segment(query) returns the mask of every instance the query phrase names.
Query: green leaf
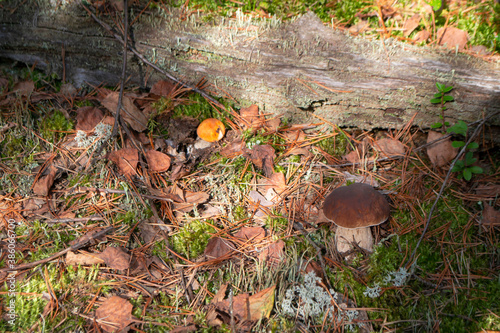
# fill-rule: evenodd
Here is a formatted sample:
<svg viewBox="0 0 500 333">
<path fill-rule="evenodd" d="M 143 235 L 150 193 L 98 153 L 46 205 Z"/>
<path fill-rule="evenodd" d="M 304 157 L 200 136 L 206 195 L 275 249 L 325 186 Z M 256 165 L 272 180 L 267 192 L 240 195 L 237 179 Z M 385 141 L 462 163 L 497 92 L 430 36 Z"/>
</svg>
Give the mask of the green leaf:
<svg viewBox="0 0 500 333">
<path fill-rule="evenodd" d="M 482 174 L 484 171 L 481 167 L 477 166 L 472 166 L 469 168 L 472 173 L 475 174 Z"/>
<path fill-rule="evenodd" d="M 458 160 L 455 164 L 452 170 L 452 172 L 458 172 L 462 170 L 463 170 L 464 166 L 464 162 L 462 160 Z"/>
<path fill-rule="evenodd" d="M 443 91 L 445 93 L 446 93 L 450 92 L 453 88 L 453 86 L 448 86 L 450 87 L 445 87 Z"/>
<path fill-rule="evenodd" d="M 435 95 L 434 93 L 434 98 L 441 98 L 443 95 L 443 93 L 436 93 Z"/>
<path fill-rule="evenodd" d="M 445 127 L 446 125 L 447 127 L 451 124 L 450 123 L 446 121 L 445 123 Z"/>
<path fill-rule="evenodd" d="M 465 156 L 465 161 L 464 161 L 466 166 L 469 166 L 477 161 L 477 158 L 474 158 L 472 152 L 467 152 Z"/>
<path fill-rule="evenodd" d="M 465 168 L 463 171 L 463 175 L 465 180 L 470 181 L 470 180 L 472 177 L 472 173 L 470 169 L 471 168 Z"/>
<path fill-rule="evenodd" d="M 447 130 L 448 133 L 454 133 L 456 134 L 465 136 L 467 132 L 467 125 L 464 121 L 460 120 L 456 123 L 456 124 L 451 127 L 450 126 Z"/>
<path fill-rule="evenodd" d="M 439 99 L 437 98 L 433 98 L 435 99 L 431 99 L 430 102 L 433 104 L 437 104 L 441 103 L 441 99 L 439 97 Z"/>
<path fill-rule="evenodd" d="M 443 92 L 446 87 L 446 86 L 438 82 L 436 82 L 436 86 L 439 91 L 442 92 Z"/>
<path fill-rule="evenodd" d="M 449 102 L 454 100 L 454 97 L 449 95 L 445 95 L 443 98 L 443 99 L 445 102 Z"/>
<path fill-rule="evenodd" d="M 444 125 L 441 123 L 435 122 L 437 123 L 432 124 L 431 127 L 433 129 L 440 128 Z"/>
<path fill-rule="evenodd" d="M 477 149 L 479 146 L 480 145 L 476 142 L 471 142 L 467 147 L 467 149 Z"/>
<path fill-rule="evenodd" d="M 452 143 L 452 147 L 457 148 L 463 147 L 465 144 L 465 142 L 461 141 L 453 141 Z"/>
</svg>

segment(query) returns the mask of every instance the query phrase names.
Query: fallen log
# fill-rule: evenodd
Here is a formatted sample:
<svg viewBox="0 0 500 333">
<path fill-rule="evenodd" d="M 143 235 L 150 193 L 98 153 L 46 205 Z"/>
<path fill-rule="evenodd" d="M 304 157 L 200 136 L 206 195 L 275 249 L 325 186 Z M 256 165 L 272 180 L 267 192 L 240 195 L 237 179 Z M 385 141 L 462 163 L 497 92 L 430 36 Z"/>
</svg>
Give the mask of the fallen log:
<svg viewBox="0 0 500 333">
<path fill-rule="evenodd" d="M 209 89 L 214 95 L 234 98 L 243 106 L 256 102 L 266 113 L 282 115 L 294 122 L 317 121 L 323 119 L 336 125 L 366 129 L 381 128 L 400 128 L 414 117 L 413 124 L 425 128 L 439 120 L 440 107 L 428 102 L 436 92 L 435 83 L 439 82 L 455 88 L 450 93 L 456 100 L 447 104 L 446 118 L 451 123 L 460 119 L 471 123 L 486 115 L 500 111 L 500 61 L 487 61 L 451 50 L 412 46 L 392 39 L 370 41 L 354 37 L 325 25 L 311 12 L 293 20 L 283 22 L 278 19 L 256 19 L 237 11 L 231 18 L 206 16 L 196 12 L 187 14 L 176 8 L 144 9 L 145 3 L 136 3 L 131 10 L 131 35 L 135 49 L 153 63 L 179 78 L 194 84 L 204 77 L 210 85 Z M 79 86 L 85 83 L 114 85 L 118 83 L 121 71 L 122 45 L 92 19 L 78 2 L 43 2 L 14 0 L 4 3 L 0 10 L 0 56 L 39 67 Z M 129 51 L 128 71 L 130 82 L 144 86 L 150 85 L 160 77 Z M 98 16 L 110 24 L 121 21 L 120 11 Z M 496 133 L 500 127 L 500 117 L 493 117 L 490 123 Z"/>
</svg>

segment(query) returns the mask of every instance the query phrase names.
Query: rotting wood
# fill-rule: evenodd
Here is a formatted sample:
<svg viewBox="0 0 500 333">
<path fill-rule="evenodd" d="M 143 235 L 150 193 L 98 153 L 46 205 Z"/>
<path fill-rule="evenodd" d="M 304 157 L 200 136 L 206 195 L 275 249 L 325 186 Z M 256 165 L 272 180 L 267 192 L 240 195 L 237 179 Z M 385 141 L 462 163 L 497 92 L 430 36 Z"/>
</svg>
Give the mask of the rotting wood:
<svg viewBox="0 0 500 333">
<path fill-rule="evenodd" d="M 257 102 L 266 113 L 282 114 L 296 123 L 310 121 L 317 115 L 337 125 L 367 129 L 380 128 L 401 128 L 418 111 L 414 124 L 425 128 L 439 120 L 440 108 L 428 102 L 435 92 L 435 81 L 456 87 L 451 93 L 456 101 L 447 105 L 446 115 L 452 123 L 459 119 L 470 122 L 500 110 L 500 63 L 487 61 L 450 51 L 411 46 L 393 40 L 371 41 L 353 37 L 324 25 L 314 14 L 308 13 L 290 22 L 282 22 L 276 19 L 259 20 L 237 13 L 231 18 L 215 18 L 208 22 L 208 18 L 196 13 L 182 19 L 178 9 L 146 10 L 132 27 L 135 48 L 154 63 L 180 78 L 186 78 L 191 84 L 206 77 L 215 95 L 223 96 L 230 95 L 243 105 Z M 63 63 L 67 80 L 76 84 L 116 84 L 120 78 L 122 45 L 110 36 L 75 3 L 65 2 L 57 8 L 48 3 L 8 1 L 0 10 L 0 56 L 30 64 L 63 77 Z M 131 54 L 128 69 L 132 82 L 149 85 L 160 77 L 141 65 Z M 500 116 L 490 120 L 496 134 L 500 123 Z M 135 4 L 132 22 L 145 4 Z"/>
</svg>

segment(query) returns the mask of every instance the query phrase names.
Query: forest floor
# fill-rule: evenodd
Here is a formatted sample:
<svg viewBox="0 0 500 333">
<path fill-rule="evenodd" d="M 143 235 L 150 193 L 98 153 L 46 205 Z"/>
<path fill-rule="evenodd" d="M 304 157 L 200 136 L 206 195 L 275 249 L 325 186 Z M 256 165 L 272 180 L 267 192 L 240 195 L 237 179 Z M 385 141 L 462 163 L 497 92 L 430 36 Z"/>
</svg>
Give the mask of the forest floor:
<svg viewBox="0 0 500 333">
<path fill-rule="evenodd" d="M 244 106 L 222 99 L 218 105 L 167 81 L 158 81 L 149 92 L 127 86 L 121 99 L 125 112 L 116 137 L 111 136 L 121 89 L 102 86 L 79 89 L 30 68 L 2 63 L 0 78 L 0 281 L 4 287 L 0 293 L 0 330 L 8 332 L 105 332 L 134 330 L 140 332 L 240 331 L 305 332 L 375 331 L 500 332 L 500 260 L 499 235 L 500 155 L 498 147 L 484 139 L 489 130 L 488 122 L 446 124 L 446 109 L 432 130 L 422 130 L 410 122 L 399 130 L 362 131 L 358 129 L 343 129 L 318 117 L 316 123 L 300 124 L 261 113 L 257 105 Z M 388 221 L 372 228 L 374 250 L 366 250 L 354 244 L 348 253 L 338 253 L 335 241 L 336 226 L 323 216 L 323 199 L 334 189 L 355 183 L 370 183 L 392 206 Z M 432 15 L 410 8 L 421 17 L 413 31 L 392 29 L 396 37 L 412 39 L 427 27 L 452 24 L 461 29 L 476 27 L 464 51 L 493 60 L 497 55 L 499 5 L 484 1 L 476 4 L 453 2 L 446 8 L 431 8 Z M 368 38 L 381 34 L 376 8 L 380 15 L 395 11 L 384 19 L 386 30 L 399 12 L 405 26 L 411 9 L 352 1 L 350 9 L 332 3 L 316 10 L 320 17 L 334 17 L 337 28 L 351 29 L 362 22 Z M 239 8 L 253 15 L 298 15 L 307 4 L 279 7 L 283 2 L 258 2 L 251 8 Z M 214 117 L 224 124 L 213 135 L 225 134 L 220 141 L 208 143 L 196 135 L 200 122 Z M 429 96 L 429 103 L 443 109 L 453 98 L 453 88 L 438 84 L 435 96 Z M 223 1 L 213 8 L 202 8 L 219 14 L 239 5 Z M 482 4 L 495 6 L 494 12 L 484 16 Z M 431 32 L 428 47 L 441 43 Z M 199 10 L 201 5 L 192 0 L 190 9 Z"/>
</svg>

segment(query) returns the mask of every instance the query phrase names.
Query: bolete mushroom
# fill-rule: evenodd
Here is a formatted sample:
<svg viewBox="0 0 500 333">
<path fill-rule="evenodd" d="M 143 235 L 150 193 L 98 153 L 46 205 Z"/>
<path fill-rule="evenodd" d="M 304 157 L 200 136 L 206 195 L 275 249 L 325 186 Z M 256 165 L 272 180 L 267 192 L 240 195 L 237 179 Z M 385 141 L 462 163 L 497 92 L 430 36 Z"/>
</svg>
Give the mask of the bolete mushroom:
<svg viewBox="0 0 500 333">
<path fill-rule="evenodd" d="M 343 253 L 352 249 L 351 242 L 357 243 L 360 247 L 369 251 L 373 251 L 373 238 L 370 227 L 381 224 L 387 220 L 390 214 L 390 207 L 385 197 L 368 184 L 356 183 L 351 185 L 340 187 L 332 191 L 325 199 L 323 206 L 323 212 L 326 218 L 338 226 L 335 237 L 336 247 L 339 252 Z"/>
<path fill-rule="evenodd" d="M 219 120 L 214 118 L 208 118 L 201 122 L 197 129 L 197 133 L 200 138 L 208 142 L 213 142 L 221 140 L 224 136 L 225 132 L 225 127 L 223 123 Z"/>
</svg>

